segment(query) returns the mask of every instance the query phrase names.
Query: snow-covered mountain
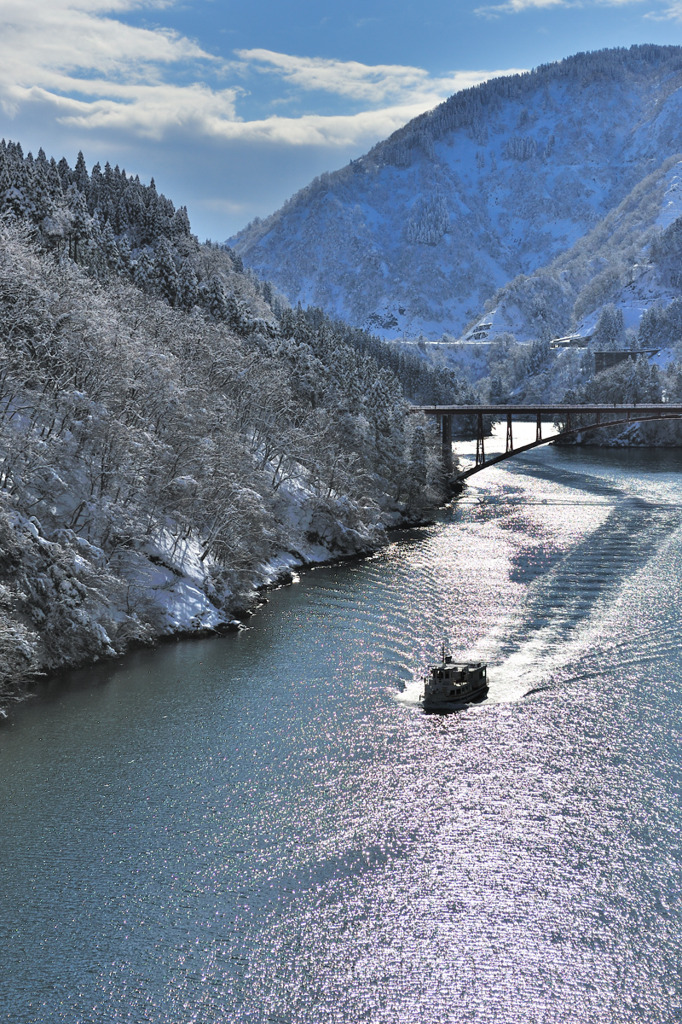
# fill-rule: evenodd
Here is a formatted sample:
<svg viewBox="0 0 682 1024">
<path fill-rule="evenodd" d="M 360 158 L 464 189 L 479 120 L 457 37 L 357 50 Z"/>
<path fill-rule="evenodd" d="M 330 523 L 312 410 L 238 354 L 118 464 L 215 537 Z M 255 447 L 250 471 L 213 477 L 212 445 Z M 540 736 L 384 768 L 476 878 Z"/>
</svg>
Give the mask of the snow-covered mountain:
<svg viewBox="0 0 682 1024">
<path fill-rule="evenodd" d="M 604 306 L 612 304 L 622 311 L 625 328 L 637 332 L 644 314 L 654 306 L 667 306 L 680 295 L 680 277 L 674 273 L 679 254 L 676 238 L 682 226 L 682 157 L 675 155 L 637 185 L 625 199 L 577 243 L 550 263 L 529 275 L 521 274 L 502 288 L 487 304 L 487 309 L 467 332 L 466 340 L 491 340 L 507 331 L 522 341 L 571 333 L 585 338 L 593 333 Z"/>
<path fill-rule="evenodd" d="M 497 79 L 461 93 L 413 121 L 349 166 L 316 179 L 268 219 L 252 223 L 230 242 L 247 264 L 272 281 L 293 301 L 316 305 L 357 325 L 368 326 L 385 337 L 461 335 L 466 326 L 480 318 L 496 292 L 521 275 L 528 277 L 577 247 L 588 234 L 608 249 L 610 232 L 627 206 L 631 236 L 643 241 L 664 208 L 672 156 L 682 152 L 682 47 L 641 46 L 579 55 L 525 74 Z M 643 222 L 635 227 L 634 207 L 641 206 Z M 567 297 L 561 311 L 571 312 Z M 554 310 L 553 297 L 544 298 Z"/>
</svg>

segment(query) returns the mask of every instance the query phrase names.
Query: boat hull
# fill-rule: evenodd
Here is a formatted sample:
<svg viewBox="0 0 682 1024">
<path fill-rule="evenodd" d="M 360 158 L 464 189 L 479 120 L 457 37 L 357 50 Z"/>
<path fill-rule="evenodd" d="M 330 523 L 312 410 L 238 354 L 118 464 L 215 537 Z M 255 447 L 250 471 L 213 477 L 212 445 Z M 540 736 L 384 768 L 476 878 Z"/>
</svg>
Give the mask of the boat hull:
<svg viewBox="0 0 682 1024">
<path fill-rule="evenodd" d="M 478 688 L 465 696 L 459 696 L 454 698 L 432 697 L 423 697 L 420 702 L 424 711 L 430 712 L 443 713 L 451 712 L 465 709 L 469 705 L 473 703 L 479 703 L 487 697 L 488 691 L 488 684 Z"/>
</svg>

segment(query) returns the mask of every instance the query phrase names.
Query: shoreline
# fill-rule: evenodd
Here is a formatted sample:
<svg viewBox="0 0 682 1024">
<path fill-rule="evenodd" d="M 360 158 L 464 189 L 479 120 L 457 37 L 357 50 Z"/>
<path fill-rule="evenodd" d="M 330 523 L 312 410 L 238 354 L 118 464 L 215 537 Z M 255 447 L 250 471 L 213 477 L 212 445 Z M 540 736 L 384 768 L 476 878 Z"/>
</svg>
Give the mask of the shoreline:
<svg viewBox="0 0 682 1024">
<path fill-rule="evenodd" d="M 228 636 L 246 627 L 246 623 L 268 602 L 267 594 L 295 583 L 299 574 L 321 568 L 338 566 L 371 558 L 391 543 L 391 535 L 428 526 L 434 522 L 434 514 L 439 510 L 447 508 L 464 489 L 453 481 L 447 501 L 429 511 L 427 515 L 408 517 L 401 523 L 386 527 L 382 543 L 362 547 L 357 550 L 332 554 L 328 551 L 324 557 L 322 545 L 312 545 L 308 556 L 299 551 L 282 551 L 275 555 L 269 565 L 263 565 L 262 581 L 252 580 L 250 600 L 245 602 L 237 599 L 221 613 L 214 624 L 199 624 L 195 627 L 178 626 L 142 639 L 132 638 L 120 652 L 109 646 L 108 651 L 83 659 L 75 658 L 55 668 L 36 672 L 25 684 L 9 694 L 0 694 L 0 729 L 11 722 L 13 710 L 32 700 L 49 687 L 59 686 L 60 680 L 70 673 L 106 663 L 122 662 L 129 654 L 146 649 L 151 651 L 162 646 L 185 641 L 198 641 Z M 313 555 L 314 547 L 322 557 L 316 559 Z"/>
</svg>

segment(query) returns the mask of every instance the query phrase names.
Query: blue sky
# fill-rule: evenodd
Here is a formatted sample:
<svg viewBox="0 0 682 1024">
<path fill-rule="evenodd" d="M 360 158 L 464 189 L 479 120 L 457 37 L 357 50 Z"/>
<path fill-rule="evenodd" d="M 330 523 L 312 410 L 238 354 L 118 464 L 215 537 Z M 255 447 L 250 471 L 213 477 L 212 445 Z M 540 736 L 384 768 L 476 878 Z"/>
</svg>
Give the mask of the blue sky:
<svg viewBox="0 0 682 1024">
<path fill-rule="evenodd" d="M 225 239 L 256 216 L 265 216 L 319 173 L 341 167 L 410 119 L 460 89 L 497 74 L 529 68 L 583 51 L 648 42 L 682 44 L 682 0 L 420 0 L 346 0 L 345 4 L 313 0 L 0 0 L 0 135 L 73 162 L 80 148 L 88 165 L 109 160 L 148 181 L 151 176 L 176 205 L 187 205 L 194 231 L 202 238 Z"/>
</svg>

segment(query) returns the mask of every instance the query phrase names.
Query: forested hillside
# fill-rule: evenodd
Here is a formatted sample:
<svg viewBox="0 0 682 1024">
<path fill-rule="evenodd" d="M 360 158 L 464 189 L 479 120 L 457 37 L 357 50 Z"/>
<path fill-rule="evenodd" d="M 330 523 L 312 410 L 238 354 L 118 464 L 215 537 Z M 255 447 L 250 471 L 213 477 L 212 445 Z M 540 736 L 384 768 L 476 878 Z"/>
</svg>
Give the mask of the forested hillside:
<svg viewBox="0 0 682 1024">
<path fill-rule="evenodd" d="M 264 284 L 243 272 L 239 259 L 225 247 L 202 245 L 192 236 L 185 211 L 118 169 L 92 169 L 23 154 L 17 144 L 0 146 L 0 605 L 0 706 L 16 696 L 36 674 L 122 652 L 131 644 L 175 633 L 221 630 L 254 601 L 256 588 L 295 564 L 370 550 L 384 543 L 387 526 L 416 520 L 447 494 L 432 430 L 409 412 L 404 390 L 426 400 L 454 400 L 460 385 L 451 373 L 430 371 L 421 361 L 400 356 L 369 336 L 328 320 L 318 311 L 291 310 Z"/>
<path fill-rule="evenodd" d="M 559 257 L 604 222 L 637 187 L 682 148 L 682 49 L 678 47 L 637 46 L 577 55 L 526 74 L 498 78 L 458 94 L 413 121 L 349 166 L 315 180 L 266 220 L 253 222 L 231 242 L 245 262 L 273 281 L 294 301 L 312 302 L 361 326 L 374 325 L 386 338 L 460 336 L 500 288 L 520 275 L 529 276 Z M 570 310 L 560 290 L 542 297 L 555 323 Z"/>
</svg>

